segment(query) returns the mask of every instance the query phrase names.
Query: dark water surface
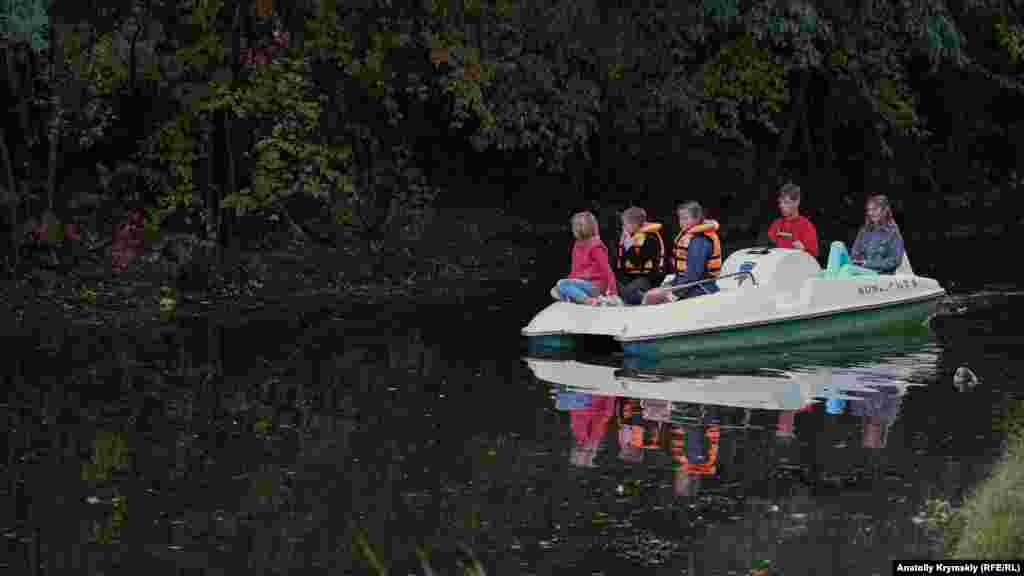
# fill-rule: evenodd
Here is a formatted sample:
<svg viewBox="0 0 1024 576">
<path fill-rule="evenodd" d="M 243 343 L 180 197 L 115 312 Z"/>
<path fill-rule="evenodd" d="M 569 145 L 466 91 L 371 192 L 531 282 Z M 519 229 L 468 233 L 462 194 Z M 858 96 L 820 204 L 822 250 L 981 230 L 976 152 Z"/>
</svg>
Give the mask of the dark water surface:
<svg viewBox="0 0 1024 576">
<path fill-rule="evenodd" d="M 461 306 L 374 308 L 337 315 L 267 316 L 225 326 L 190 320 L 159 334 L 107 334 L 62 326 L 39 326 L 31 338 L 6 338 L 4 394 L 0 395 L 0 421 L 6 431 L 0 463 L 0 574 L 342 574 L 368 571 L 353 549 L 352 529 L 361 528 L 395 575 L 416 572 L 415 545 L 432 549 L 441 574 L 450 572 L 453 542 L 467 542 L 492 574 L 746 574 L 754 562 L 771 559 L 782 574 L 889 574 L 889 559 L 938 554 L 918 514 L 927 498 L 958 498 L 986 474 L 1001 450 L 997 420 L 1010 399 L 1019 397 L 1024 297 L 990 292 L 956 297 L 929 336 L 901 341 L 856 341 L 769 354 L 719 358 L 703 365 L 623 366 L 621 359 L 547 359 L 550 374 L 525 361 L 518 330 L 536 308 L 499 302 L 469 302 Z M 968 393 L 951 389 L 953 371 L 968 364 L 983 383 Z"/>
</svg>

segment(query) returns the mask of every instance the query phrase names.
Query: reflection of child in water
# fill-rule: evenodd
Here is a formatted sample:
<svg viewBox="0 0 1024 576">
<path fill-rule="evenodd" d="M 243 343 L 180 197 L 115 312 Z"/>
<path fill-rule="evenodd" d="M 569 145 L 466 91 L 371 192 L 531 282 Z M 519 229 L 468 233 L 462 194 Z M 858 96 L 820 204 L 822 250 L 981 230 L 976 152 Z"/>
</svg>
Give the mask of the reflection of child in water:
<svg viewBox="0 0 1024 576">
<path fill-rule="evenodd" d="M 620 398 L 618 402 L 618 412 L 622 423 L 620 427 L 618 436 L 620 450 L 619 455 L 620 459 L 631 464 L 635 464 L 643 461 L 644 450 L 658 448 L 660 444 L 662 423 L 668 420 L 671 412 L 671 405 L 668 401 L 646 400 L 638 400 L 627 398 Z"/>
<path fill-rule="evenodd" d="M 901 400 L 898 387 L 889 385 L 871 385 L 872 392 L 852 391 L 847 394 L 854 396 L 860 396 L 859 400 L 850 402 L 848 406 L 848 413 L 862 418 L 862 447 L 872 449 L 880 449 L 886 447 L 889 429 L 896 418 L 900 409 Z"/>
<path fill-rule="evenodd" d="M 619 454 L 619 458 L 624 461 L 631 464 L 636 464 L 643 461 L 644 452 L 642 447 L 634 445 L 632 441 L 634 433 L 634 429 L 639 427 L 637 425 L 629 424 L 622 424 L 620 428 L 618 436 L 620 449 Z"/>
<path fill-rule="evenodd" d="M 614 412 L 614 399 L 606 396 L 592 396 L 586 406 L 576 409 L 570 409 L 571 427 L 574 438 L 574 446 L 570 455 L 570 463 L 575 466 L 584 467 L 595 467 L 594 461 L 600 442 L 607 431 L 608 424 Z"/>
<path fill-rule="evenodd" d="M 674 489 L 677 496 L 695 495 L 701 479 L 717 474 L 717 460 L 721 431 L 718 424 L 705 422 L 701 424 L 685 426 L 676 425 L 672 427 L 670 438 L 670 451 L 677 464 L 674 479 Z"/>
<path fill-rule="evenodd" d="M 788 410 L 780 412 L 777 420 L 776 439 L 784 443 L 791 442 L 795 437 L 795 418 L 797 414 L 810 411 L 815 407 L 813 402 L 805 405 L 797 410 Z"/>
<path fill-rule="evenodd" d="M 676 464 L 673 481 L 675 493 L 680 496 L 687 496 L 695 493 L 702 477 L 715 475 L 717 471 L 717 459 L 720 437 L 720 428 L 717 417 L 704 413 L 701 423 L 685 425 L 671 423 L 672 403 L 620 398 L 618 410 L 622 423 L 619 433 L 620 459 L 634 464 L 642 461 L 645 449 L 667 449 Z"/>
</svg>

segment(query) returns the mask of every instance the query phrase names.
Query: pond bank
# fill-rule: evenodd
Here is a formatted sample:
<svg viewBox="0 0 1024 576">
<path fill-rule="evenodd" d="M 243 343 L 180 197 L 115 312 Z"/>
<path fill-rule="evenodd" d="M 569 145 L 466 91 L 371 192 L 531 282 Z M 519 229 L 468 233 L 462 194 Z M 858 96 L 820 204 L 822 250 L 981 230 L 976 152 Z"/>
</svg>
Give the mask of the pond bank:
<svg viewBox="0 0 1024 576">
<path fill-rule="evenodd" d="M 202 282 L 183 283 L 170 276 L 159 252 L 144 252 L 121 274 L 112 272 L 108 261 L 82 262 L 62 270 L 35 268 L 0 285 L 0 313 L 13 314 L 16 325 L 28 319 L 61 320 L 75 324 L 138 327 L 177 318 L 198 316 L 230 318 L 267 311 L 340 310 L 348 307 L 405 301 L 455 303 L 491 294 L 497 286 L 526 282 L 547 244 L 565 236 L 563 226 L 539 225 L 493 210 L 449 210 L 430 225 L 422 237 L 402 245 L 399 240 L 372 250 L 359 241 L 329 245 L 307 239 L 263 251 L 235 252 L 211 267 Z"/>
<path fill-rule="evenodd" d="M 1024 525 L 1019 520 L 1024 514 L 1024 436 L 1019 429 L 1012 431 L 1004 457 L 993 469 L 989 477 L 980 483 L 967 497 L 961 507 L 954 509 L 946 503 L 934 506 L 930 513 L 932 521 L 943 533 L 947 557 L 959 559 L 1018 559 L 1024 556 Z"/>
</svg>

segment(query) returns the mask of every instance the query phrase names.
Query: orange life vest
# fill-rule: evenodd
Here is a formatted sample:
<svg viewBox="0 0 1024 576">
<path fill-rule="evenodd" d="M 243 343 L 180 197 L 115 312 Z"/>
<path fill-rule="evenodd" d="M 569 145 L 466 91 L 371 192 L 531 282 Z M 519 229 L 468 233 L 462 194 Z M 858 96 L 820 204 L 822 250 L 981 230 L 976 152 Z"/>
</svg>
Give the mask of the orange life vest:
<svg viewBox="0 0 1024 576">
<path fill-rule="evenodd" d="M 630 431 L 628 442 L 629 445 L 640 449 L 655 449 L 661 447 L 661 431 L 662 427 L 660 423 L 656 424 L 644 421 L 644 425 L 632 425 Z"/>
<path fill-rule="evenodd" d="M 714 220 L 705 220 L 705 221 L 677 234 L 674 244 L 673 253 L 676 273 L 681 274 L 686 271 L 687 258 L 689 244 L 693 237 L 701 233 L 712 241 L 712 253 L 705 266 L 705 278 L 717 278 L 720 274 L 722 263 L 721 243 L 717 232 L 720 227 L 718 222 Z"/>
<path fill-rule="evenodd" d="M 634 400 L 627 398 L 620 398 L 620 402 L 619 406 L 620 410 L 620 419 L 627 420 L 633 418 L 636 406 Z"/>
<path fill-rule="evenodd" d="M 645 223 L 632 237 L 632 246 L 629 250 L 638 251 L 650 234 L 657 241 L 658 253 L 656 260 L 649 260 L 642 262 L 638 267 L 633 261 L 627 261 L 624 257 L 626 253 L 621 237 L 618 244 L 618 261 L 624 273 L 630 274 L 646 273 L 664 269 L 664 243 L 660 231 L 663 226 L 659 223 Z"/>
<path fill-rule="evenodd" d="M 690 433 L 700 433 L 692 430 L 688 432 L 680 426 L 672 426 L 670 442 L 670 451 L 673 458 L 684 471 L 697 475 L 714 475 L 717 471 L 717 457 L 719 448 L 720 428 L 717 424 L 705 427 L 704 432 L 707 442 L 707 457 L 704 463 L 690 463 L 686 455 L 685 434 Z"/>
</svg>

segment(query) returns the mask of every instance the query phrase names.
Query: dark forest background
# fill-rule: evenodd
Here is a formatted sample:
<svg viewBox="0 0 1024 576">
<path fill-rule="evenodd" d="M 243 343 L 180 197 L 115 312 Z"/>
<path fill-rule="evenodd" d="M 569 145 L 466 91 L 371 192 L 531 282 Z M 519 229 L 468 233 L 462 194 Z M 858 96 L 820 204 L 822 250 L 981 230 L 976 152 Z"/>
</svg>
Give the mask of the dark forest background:
<svg viewBox="0 0 1024 576">
<path fill-rule="evenodd" d="M 124 270 L 137 255 L 172 236 L 219 255 L 226 249 L 267 250 L 281 234 L 328 246 L 354 246 L 371 261 L 427 249 L 431 230 L 453 227 L 454 209 L 478 208 L 475 227 L 494 228 L 502 218 L 563 224 L 574 209 L 598 208 L 605 228 L 615 225 L 615 211 L 635 201 L 665 221 L 679 200 L 698 199 L 722 222 L 727 240 L 753 239 L 774 215 L 774 192 L 783 180 L 794 180 L 804 191 L 803 205 L 825 240 L 849 238 L 863 217 L 862 201 L 869 192 L 890 194 L 906 236 L 912 238 L 1002 240 L 1021 223 L 1016 205 L 1024 147 L 1022 3 L 1008 0 L 804 1 L 734 0 L 612 2 L 588 0 L 339 1 L 335 0 L 2 0 L 1 95 L 5 112 L 0 161 L 9 268 L 41 248 L 47 262 L 61 262 L 69 244 L 89 254 L 111 246 L 116 270 Z"/>
</svg>

